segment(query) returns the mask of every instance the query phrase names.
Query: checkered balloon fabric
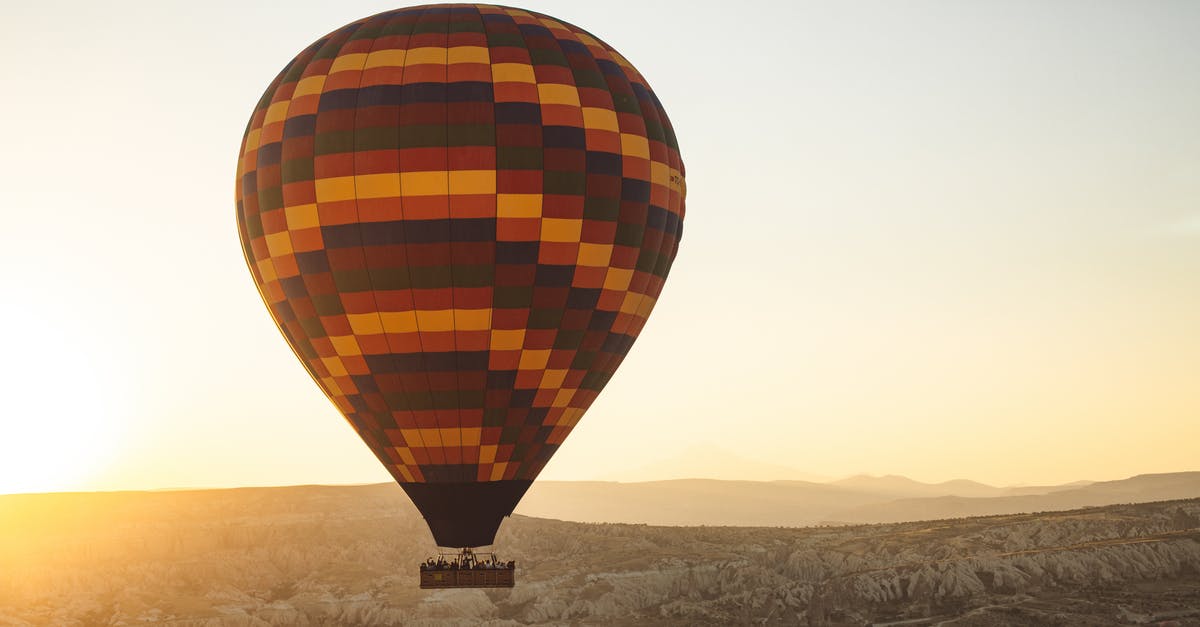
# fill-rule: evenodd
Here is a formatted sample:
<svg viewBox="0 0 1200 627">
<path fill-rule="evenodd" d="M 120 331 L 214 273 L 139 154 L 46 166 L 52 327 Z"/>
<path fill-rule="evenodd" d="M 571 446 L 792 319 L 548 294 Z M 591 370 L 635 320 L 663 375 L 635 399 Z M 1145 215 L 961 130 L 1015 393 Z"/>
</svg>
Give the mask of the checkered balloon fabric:
<svg viewBox="0 0 1200 627">
<path fill-rule="evenodd" d="M 389 471 L 401 484 L 532 480 L 592 403 L 636 340 L 658 297 L 677 251 L 684 213 L 684 170 L 671 124 L 645 79 L 618 52 L 579 28 L 537 13 L 483 5 L 438 5 L 394 10 L 349 24 L 307 47 L 275 78 L 253 113 L 240 152 L 236 198 L 238 225 L 247 263 L 273 318 L 308 371 Z"/>
</svg>

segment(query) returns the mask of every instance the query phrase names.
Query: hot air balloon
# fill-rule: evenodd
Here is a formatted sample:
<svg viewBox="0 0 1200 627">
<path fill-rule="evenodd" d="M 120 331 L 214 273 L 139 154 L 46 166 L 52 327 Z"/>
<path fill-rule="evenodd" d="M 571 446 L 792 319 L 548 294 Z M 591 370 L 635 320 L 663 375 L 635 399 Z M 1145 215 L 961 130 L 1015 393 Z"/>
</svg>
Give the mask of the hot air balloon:
<svg viewBox="0 0 1200 627">
<path fill-rule="evenodd" d="M 237 168 L 236 209 L 239 233 L 249 271 L 278 327 L 308 372 L 421 511 L 438 546 L 463 548 L 491 545 L 499 527 L 611 377 L 642 330 L 676 256 L 684 213 L 684 170 L 673 129 L 657 97 L 637 70 L 615 50 L 581 28 L 535 12 L 489 5 L 431 5 L 387 11 L 343 26 L 301 51 L 268 86 L 246 128 Z"/>
</svg>

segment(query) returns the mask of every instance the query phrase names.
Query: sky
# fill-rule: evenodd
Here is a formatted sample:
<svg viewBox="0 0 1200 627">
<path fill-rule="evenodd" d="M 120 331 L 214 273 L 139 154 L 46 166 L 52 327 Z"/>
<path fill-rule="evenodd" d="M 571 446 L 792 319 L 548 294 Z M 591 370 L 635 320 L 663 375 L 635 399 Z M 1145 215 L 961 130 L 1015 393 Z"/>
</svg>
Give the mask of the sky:
<svg viewBox="0 0 1200 627">
<path fill-rule="evenodd" d="M 798 478 L 899 473 L 925 482 L 967 478 L 1003 485 L 1115 479 L 1141 473 L 1200 470 L 1200 4 L 1188 1 L 836 2 L 546 2 L 522 4 L 585 28 L 617 48 L 647 77 L 672 119 L 687 169 L 688 211 L 680 252 L 654 314 L 621 369 L 545 470 L 543 479 Z M 357 18 L 396 7 L 382 2 L 79 2 L 0 4 L 0 51 L 7 60 L 0 167 L 0 316 L 9 348 L 0 368 L 0 492 L 385 482 L 390 478 L 307 375 L 271 322 L 244 264 L 234 222 L 234 175 L 240 138 L 259 95 L 288 60 L 313 40 Z"/>
</svg>

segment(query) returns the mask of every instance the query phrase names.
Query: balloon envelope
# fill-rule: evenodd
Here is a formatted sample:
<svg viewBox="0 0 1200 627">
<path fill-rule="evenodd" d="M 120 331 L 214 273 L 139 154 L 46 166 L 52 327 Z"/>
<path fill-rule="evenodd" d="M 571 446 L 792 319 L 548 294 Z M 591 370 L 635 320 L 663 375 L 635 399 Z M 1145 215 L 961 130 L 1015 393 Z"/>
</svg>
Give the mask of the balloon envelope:
<svg viewBox="0 0 1200 627">
<path fill-rule="evenodd" d="M 684 212 L 684 171 L 675 137 L 663 108 L 641 75 L 612 48 L 577 27 L 537 13 L 486 5 L 436 5 L 388 11 L 350 24 L 313 43 L 290 62 L 266 90 L 246 130 L 238 164 L 237 217 L 241 241 L 251 273 L 277 325 L 307 370 L 422 512 L 440 546 L 468 547 L 492 544 L 497 528 L 600 392 L 637 338 L 657 300 L 676 253 Z"/>
</svg>

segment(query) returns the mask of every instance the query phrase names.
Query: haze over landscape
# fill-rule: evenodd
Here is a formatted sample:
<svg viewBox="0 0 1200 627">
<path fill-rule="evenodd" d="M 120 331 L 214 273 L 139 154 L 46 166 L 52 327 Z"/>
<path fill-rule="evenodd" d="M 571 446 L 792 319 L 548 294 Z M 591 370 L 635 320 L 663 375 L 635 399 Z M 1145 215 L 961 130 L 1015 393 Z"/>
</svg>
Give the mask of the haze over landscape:
<svg viewBox="0 0 1200 627">
<path fill-rule="evenodd" d="M 337 624 L 411 625 L 640 624 L 684 625 L 705 624 L 911 625 L 1144 624 L 1200 624 L 1200 499 L 951 520 L 805 528 L 588 524 L 515 516 L 503 525 L 496 546 L 519 564 L 515 589 L 418 591 L 416 564 L 430 553 L 432 543 L 424 523 L 397 485 L 309 486 L 180 492 L 129 492 L 0 496 L 0 598 L 0 625 L 161 623 L 212 627 Z M 1091 494 L 1091 498 L 1121 500 L 1131 486 L 1154 498 L 1182 488 L 1195 495 L 1199 478 L 1195 474 L 1134 478 Z M 661 502 L 661 509 L 678 511 L 713 500 L 677 492 Z M 754 484 L 737 491 L 751 495 L 727 510 L 758 500 L 760 515 L 782 515 L 756 494 L 771 484 Z M 639 489 L 639 485 L 616 484 L 608 498 Z M 636 494 L 626 499 L 634 510 L 642 505 Z"/>
</svg>

